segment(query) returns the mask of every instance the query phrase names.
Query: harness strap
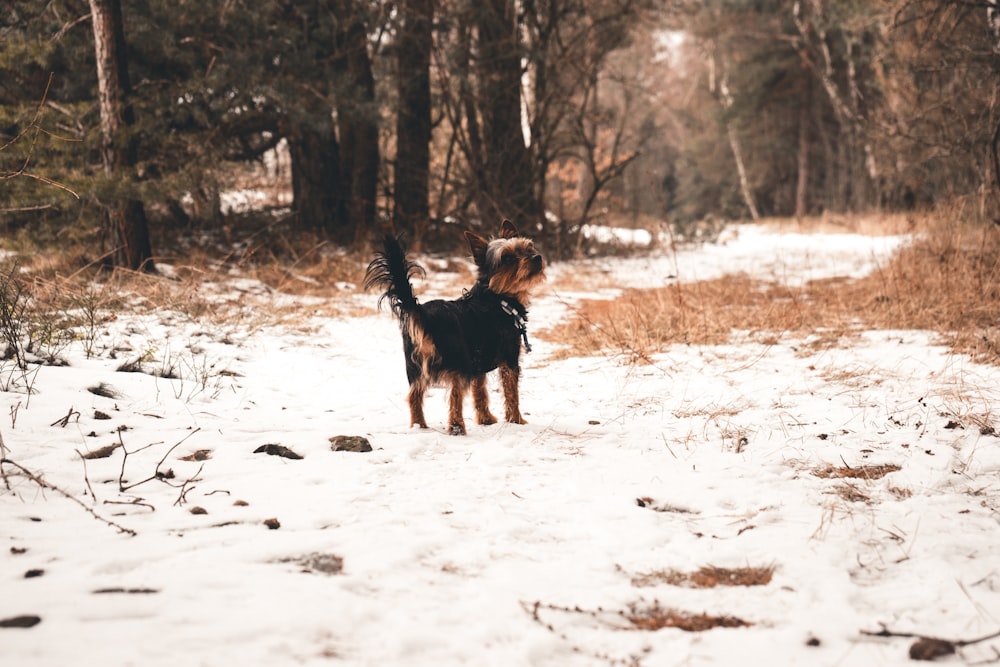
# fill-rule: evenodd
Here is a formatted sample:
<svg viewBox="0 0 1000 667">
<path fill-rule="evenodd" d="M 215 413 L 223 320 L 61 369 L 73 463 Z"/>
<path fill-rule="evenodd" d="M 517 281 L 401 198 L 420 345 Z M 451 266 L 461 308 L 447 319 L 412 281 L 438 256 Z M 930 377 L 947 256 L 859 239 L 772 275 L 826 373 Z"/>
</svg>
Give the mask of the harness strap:
<svg viewBox="0 0 1000 667">
<path fill-rule="evenodd" d="M 513 318 L 515 326 L 520 332 L 526 353 L 530 353 L 532 349 L 528 339 L 526 323 L 528 318 L 526 309 L 516 302 L 512 303 L 502 297 L 499 301 L 502 310 Z"/>
</svg>

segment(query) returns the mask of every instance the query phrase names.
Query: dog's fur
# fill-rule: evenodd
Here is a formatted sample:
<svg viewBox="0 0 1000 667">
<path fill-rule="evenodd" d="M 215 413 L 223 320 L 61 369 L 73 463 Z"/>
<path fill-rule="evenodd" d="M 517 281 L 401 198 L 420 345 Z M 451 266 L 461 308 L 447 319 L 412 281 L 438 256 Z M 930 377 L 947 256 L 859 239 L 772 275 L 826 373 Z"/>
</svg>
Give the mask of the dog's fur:
<svg viewBox="0 0 1000 667">
<path fill-rule="evenodd" d="M 368 267 L 364 284 L 366 289 L 377 287 L 383 290 L 378 305 L 388 300 L 401 328 L 409 388 L 410 426 L 428 427 L 422 410 L 426 389 L 433 384 L 450 384 L 449 432 L 454 435 L 466 435 L 463 413 L 463 398 L 471 387 L 477 423 L 487 425 L 497 421 L 489 409 L 485 375 L 498 367 L 505 401 L 505 417 L 508 422 L 525 424 L 519 408 L 519 360 L 522 338 L 527 346 L 525 323 L 530 292 L 544 280 L 545 262 L 530 239 L 521 237 L 512 223 L 504 219 L 498 238 L 489 241 L 471 232 L 465 233 L 478 269 L 476 284 L 458 300 L 435 300 L 420 304 L 413 294 L 411 278 L 425 272 L 408 258 L 399 238 L 386 234 L 382 247 Z"/>
</svg>

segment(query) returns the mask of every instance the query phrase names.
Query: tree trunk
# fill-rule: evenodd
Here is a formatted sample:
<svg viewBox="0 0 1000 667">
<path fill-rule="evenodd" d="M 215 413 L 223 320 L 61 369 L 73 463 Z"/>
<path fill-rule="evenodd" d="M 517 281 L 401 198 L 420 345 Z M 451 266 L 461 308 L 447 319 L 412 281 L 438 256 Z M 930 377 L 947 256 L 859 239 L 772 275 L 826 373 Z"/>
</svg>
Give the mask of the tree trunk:
<svg viewBox="0 0 1000 667">
<path fill-rule="evenodd" d="M 489 198 L 489 210 L 479 212 L 490 227 L 504 217 L 513 218 L 526 228 L 532 228 L 540 219 L 541 207 L 534 190 L 530 155 L 525 143 L 521 119 L 521 64 L 522 48 L 518 38 L 515 0 L 484 0 L 478 4 L 477 22 L 479 42 L 478 59 L 479 112 L 481 116 L 485 156 L 484 169 Z"/>
<path fill-rule="evenodd" d="M 431 122 L 430 63 L 432 42 L 433 0 L 403 0 L 399 7 L 402 16 L 397 57 L 397 78 L 398 104 L 396 134 L 397 148 L 394 175 L 394 218 L 397 225 L 411 234 L 414 249 L 418 249 L 429 220 L 428 180 L 430 157 Z"/>
<path fill-rule="evenodd" d="M 742 196 L 751 216 L 752 220 L 757 221 L 760 216 L 753 195 L 737 135 L 731 121 L 726 119 L 724 123 L 731 149 L 736 165 Z M 728 74 L 727 69 L 723 63 L 723 75 L 719 84 L 719 95 L 725 111 L 733 106 L 733 99 L 728 87 Z"/>
<path fill-rule="evenodd" d="M 350 241 L 357 245 L 364 241 L 365 237 L 375 226 L 379 162 L 378 125 L 379 112 L 375 100 L 375 85 L 368 53 L 368 38 L 366 26 L 359 14 L 360 8 L 352 3 L 333 3 L 345 9 L 347 18 L 344 28 L 336 36 L 338 47 L 338 64 L 345 76 L 346 83 L 345 90 L 340 91 L 337 108 L 341 150 L 341 175 L 350 180 L 351 195 L 347 210 L 352 229 Z"/>
<path fill-rule="evenodd" d="M 799 109 L 798 158 L 797 181 L 795 200 L 795 216 L 800 219 L 808 214 L 808 192 L 810 176 L 810 156 L 809 149 L 810 137 L 809 128 L 811 116 L 812 83 L 808 65 L 804 63 L 803 69 L 805 76 L 803 77 L 804 95 Z"/>
<path fill-rule="evenodd" d="M 458 100 L 456 107 L 454 126 L 460 130 L 454 136 L 460 136 L 464 121 L 465 140 L 462 145 L 471 177 L 470 191 L 465 194 L 466 201 L 474 201 L 476 209 L 482 218 L 491 208 L 492 199 L 489 194 L 485 170 L 485 154 L 478 112 L 477 100 L 472 72 L 472 29 L 467 12 L 460 12 L 457 21 L 457 40 L 455 70 L 458 81 Z"/>
<path fill-rule="evenodd" d="M 848 93 L 847 102 L 841 93 L 835 76 L 833 56 L 828 45 L 826 31 L 815 22 L 804 19 L 801 2 L 797 0 L 793 4 L 793 20 L 805 44 L 814 46 L 821 56 L 821 65 L 814 70 L 829 100 L 841 130 L 840 152 L 845 159 L 841 166 L 846 170 L 842 200 L 839 205 L 847 209 L 861 210 L 871 203 L 869 193 L 877 182 L 878 172 L 871 143 L 865 133 L 859 108 L 855 68 L 852 51 L 853 47 L 849 36 L 845 36 L 845 49 L 844 56 Z M 818 0 L 809 0 L 810 8 L 821 24 L 823 17 L 823 4 Z"/>
<path fill-rule="evenodd" d="M 331 234 L 347 224 L 347 203 L 350 199 L 349 188 L 345 187 L 339 172 L 339 149 L 334 132 L 333 122 L 329 113 L 324 113 L 310 119 L 293 123 L 286 133 L 290 155 L 293 198 L 293 208 L 300 224 L 304 227 Z"/>
<path fill-rule="evenodd" d="M 131 90 L 127 67 L 124 32 L 120 0 L 89 0 L 94 34 L 101 129 L 101 154 L 104 171 L 109 180 L 131 182 L 135 179 L 134 169 L 137 159 L 136 140 L 128 135 L 134 120 L 133 110 L 128 100 Z M 143 203 L 128 192 L 105 204 L 103 237 L 109 265 L 150 272 L 155 271 L 152 255 L 148 226 Z"/>
</svg>

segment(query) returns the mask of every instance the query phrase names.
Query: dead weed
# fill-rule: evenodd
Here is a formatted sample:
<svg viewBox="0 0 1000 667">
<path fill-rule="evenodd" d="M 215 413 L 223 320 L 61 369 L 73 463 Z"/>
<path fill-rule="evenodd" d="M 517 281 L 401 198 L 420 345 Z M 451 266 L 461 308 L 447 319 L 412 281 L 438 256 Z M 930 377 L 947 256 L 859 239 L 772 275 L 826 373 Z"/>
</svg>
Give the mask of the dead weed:
<svg viewBox="0 0 1000 667">
<path fill-rule="evenodd" d="M 661 606 L 658 600 L 651 603 L 631 603 L 623 615 L 631 624 L 633 629 L 645 631 L 655 631 L 666 628 L 674 628 L 689 632 L 701 632 L 717 628 L 733 628 L 748 627 L 753 624 L 736 617 L 725 615 L 712 615 L 705 613 L 693 613 Z"/>
<path fill-rule="evenodd" d="M 855 479 L 873 480 L 880 479 L 890 473 L 901 470 L 901 466 L 894 464 L 876 464 L 874 465 L 850 466 L 845 465 L 840 467 L 829 465 L 813 471 L 812 475 L 826 479 L 842 479 L 846 478 Z"/>
<path fill-rule="evenodd" d="M 637 587 L 649 587 L 661 584 L 683 587 L 703 589 L 721 586 L 764 586 L 771 582 L 774 571 L 774 566 L 728 568 L 712 566 L 704 566 L 693 572 L 685 572 L 673 569 L 667 570 L 660 570 L 634 575 L 631 580 L 632 584 Z"/>
</svg>

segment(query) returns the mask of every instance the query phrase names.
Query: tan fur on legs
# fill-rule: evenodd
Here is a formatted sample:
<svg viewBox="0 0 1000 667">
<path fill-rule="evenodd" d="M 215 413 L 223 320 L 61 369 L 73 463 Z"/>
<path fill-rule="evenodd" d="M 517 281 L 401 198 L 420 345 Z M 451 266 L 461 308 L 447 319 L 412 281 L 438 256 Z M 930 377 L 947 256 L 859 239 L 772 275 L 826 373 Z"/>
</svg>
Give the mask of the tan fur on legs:
<svg viewBox="0 0 1000 667">
<path fill-rule="evenodd" d="M 505 400 L 505 418 L 509 423 L 524 424 L 528 423 L 523 418 L 519 410 L 519 368 L 512 368 L 506 364 L 499 365 L 499 372 Z"/>
<path fill-rule="evenodd" d="M 483 425 L 488 425 L 495 424 L 497 420 L 495 416 L 490 412 L 488 404 L 489 402 L 486 384 L 486 374 L 475 376 L 472 381 L 472 388 L 473 400 L 478 424 Z"/>
<path fill-rule="evenodd" d="M 469 385 L 466 379 L 457 376 L 453 378 L 452 383 L 449 406 L 449 431 L 451 435 L 466 435 L 466 430 L 463 415 L 463 402 L 464 396 L 468 389 Z"/>
<path fill-rule="evenodd" d="M 423 412 L 423 400 L 426 386 L 422 378 L 410 385 L 408 400 L 410 408 L 411 419 L 410 426 L 418 425 L 422 429 L 428 428 Z"/>
</svg>

